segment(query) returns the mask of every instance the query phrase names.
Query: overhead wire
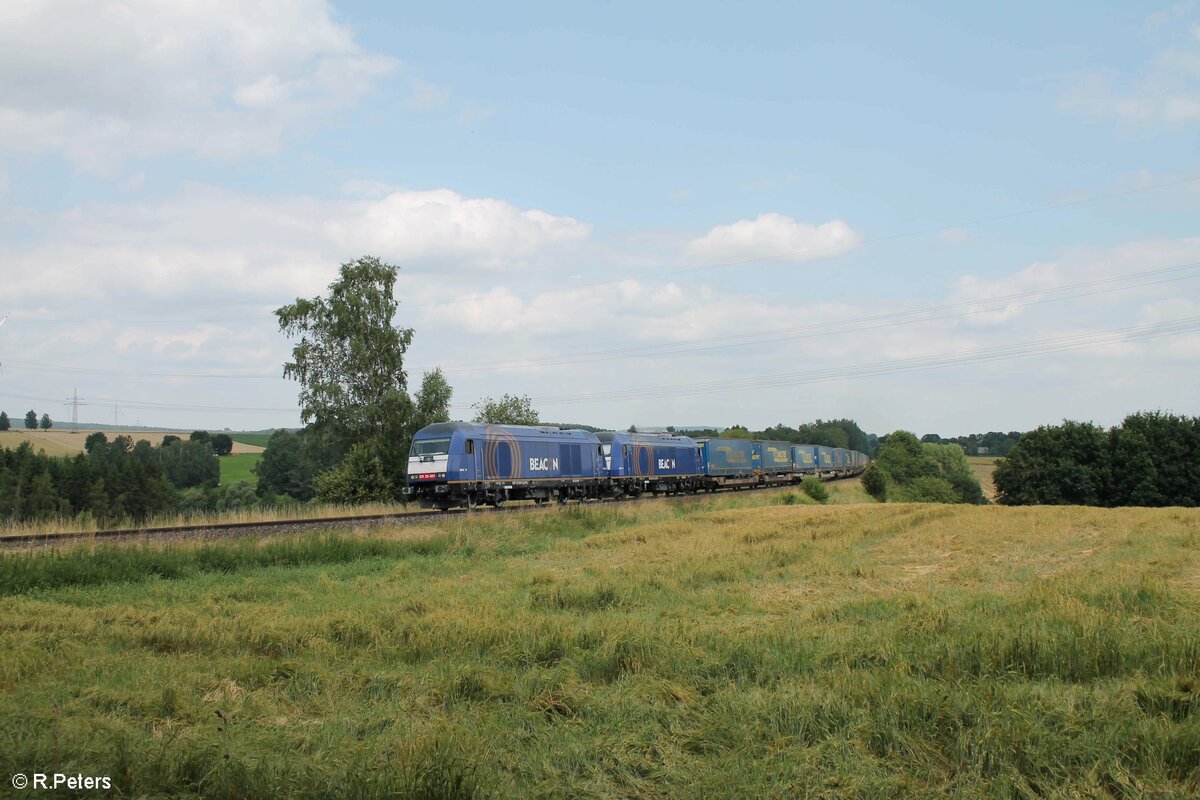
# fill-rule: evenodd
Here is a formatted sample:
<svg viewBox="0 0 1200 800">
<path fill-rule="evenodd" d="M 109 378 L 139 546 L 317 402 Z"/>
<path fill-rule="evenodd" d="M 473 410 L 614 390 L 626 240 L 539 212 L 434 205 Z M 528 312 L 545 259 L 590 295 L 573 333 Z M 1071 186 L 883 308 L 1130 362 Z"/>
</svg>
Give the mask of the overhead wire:
<svg viewBox="0 0 1200 800">
<path fill-rule="evenodd" d="M 992 313 L 1003 310 L 1095 296 L 1200 277 L 1200 272 L 1095 291 L 1020 303 L 1010 302 L 1019 299 L 1182 271 L 1200 270 L 1200 261 L 1187 264 L 1000 296 L 961 301 L 956 303 L 815 323 L 763 331 L 686 340 L 668 343 L 640 345 L 506 361 L 477 362 L 472 364 L 438 364 L 447 373 L 490 371 L 564 365 L 632 358 L 683 354 L 863 331 Z M 942 313 L 956 309 L 966 309 L 956 313 Z M 877 321 L 881 324 L 863 325 Z"/>
<path fill-rule="evenodd" d="M 799 249 L 753 257 L 636 274 L 624 277 L 569 285 L 533 287 L 508 294 L 518 298 L 614 285 L 635 279 L 652 280 L 680 275 L 717 270 L 765 262 L 794 260 L 882 243 L 1018 218 L 1040 213 L 1077 207 L 1133 195 L 1199 183 L 1200 175 L 1187 178 L 1009 212 L 863 239 L 855 242 Z M 116 318 L 49 319 L 33 317 L 19 319 L 25 324 L 180 324 L 179 316 L 161 319 L 127 320 Z M 490 294 L 476 292 L 448 300 L 403 304 L 402 309 L 414 309 L 446 306 L 486 299 Z M 191 324 L 263 321 L 263 315 L 190 320 Z"/>
<path fill-rule="evenodd" d="M 1200 261 L 1067 284 L 951 303 L 761 331 L 685 340 L 662 344 L 647 344 L 513 360 L 439 365 L 445 373 L 479 372 L 550 366 L 562 366 L 618 359 L 660 357 L 834 335 L 985 314 L 1011 309 L 1094 296 L 1200 277 Z M 25 371 L 117 376 L 127 378 L 249 380 L 283 380 L 282 374 L 165 372 L 114 369 L 55 364 L 10 359 L 6 363 Z M 1096 291 L 1017 303 L 1011 301 L 1189 271 L 1196 273 L 1113 287 Z M 415 371 L 432 367 L 419 365 L 411 368 Z"/>
<path fill-rule="evenodd" d="M 1021 357 L 1052 354 L 1085 348 L 1100 347 L 1200 331 L 1200 315 L 1174 320 L 1070 335 L 950 353 L 821 369 L 753 376 L 745 378 L 603 391 L 587 393 L 531 398 L 535 405 L 553 405 L 583 402 L 646 399 L 665 396 L 720 393 L 857 378 Z"/>
</svg>

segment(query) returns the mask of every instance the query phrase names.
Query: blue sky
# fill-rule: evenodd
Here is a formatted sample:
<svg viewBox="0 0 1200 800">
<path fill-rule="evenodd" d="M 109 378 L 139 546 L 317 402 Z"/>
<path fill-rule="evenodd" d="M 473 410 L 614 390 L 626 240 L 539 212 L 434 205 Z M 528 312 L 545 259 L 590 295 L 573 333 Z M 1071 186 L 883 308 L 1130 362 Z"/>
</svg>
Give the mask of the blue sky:
<svg viewBox="0 0 1200 800">
<path fill-rule="evenodd" d="M 823 9 L 790 4 L 545 4 L 448 6 L 309 2 L 239 3 L 10 4 L 0 10 L 0 307 L 11 319 L 0 331 L 0 408 L 66 414 L 59 400 L 77 386 L 102 421 L 124 400 L 127 423 L 247 428 L 295 424 L 295 386 L 277 377 L 288 347 L 269 316 L 278 304 L 323 291 L 342 262 L 368 252 L 402 266 L 400 323 L 415 327 L 412 372 L 441 364 L 449 372 L 460 417 L 484 394 L 529 393 L 547 418 L 617 426 L 700 422 L 757 425 L 850 415 L 879 433 L 899 427 L 944 433 L 1025 428 L 1066 417 L 1112 422 L 1143 407 L 1198 414 L 1200 337 L 1187 323 L 1200 313 L 1200 250 L 1200 5 L 1125 3 L 1097 14 L 1096 4 L 869 4 Z M 1071 337 L 1078 347 L 1014 360 L 982 358 L 991 348 Z M 944 305 L 958 315 L 882 326 L 845 321 Z M 1105 330 L 1172 324 L 1142 342 Z M 952 367 L 909 371 L 913 358 L 949 355 Z M 872 363 L 869 377 L 843 378 L 839 369 Z M 712 348 L 717 339 L 749 334 L 739 347 Z M 610 348 L 626 357 L 600 360 L 582 355 Z M 602 398 L 615 384 L 637 391 Z M 712 380 L 743 391 L 709 391 Z"/>
</svg>

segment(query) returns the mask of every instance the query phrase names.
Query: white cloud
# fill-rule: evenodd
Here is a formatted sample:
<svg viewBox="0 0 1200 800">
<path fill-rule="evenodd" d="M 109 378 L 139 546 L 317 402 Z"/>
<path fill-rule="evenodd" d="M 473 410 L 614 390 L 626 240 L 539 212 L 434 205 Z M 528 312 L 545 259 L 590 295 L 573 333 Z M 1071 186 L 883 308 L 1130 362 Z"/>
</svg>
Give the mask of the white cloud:
<svg viewBox="0 0 1200 800">
<path fill-rule="evenodd" d="M 505 201 L 491 198 L 465 198 L 452 191 L 443 189 L 431 191 L 393 191 L 379 199 L 354 203 L 342 208 L 325 226 L 332 240 L 351 251 L 385 254 L 401 263 L 413 260 L 433 261 L 494 269 L 521 267 L 549 247 L 572 244 L 587 239 L 592 227 L 571 217 L 556 216 L 536 209 L 522 210 Z"/>
<path fill-rule="evenodd" d="M 101 303 L 121 297 L 152 307 L 169 302 L 186 303 L 227 296 L 233 286 L 242 300 L 269 302 L 321 291 L 334 275 L 338 264 L 368 252 L 404 267 L 405 279 L 426 275 L 426 286 L 479 269 L 526 267 L 590 237 L 591 225 L 538 210 L 524 210 L 494 198 L 466 198 L 450 190 L 414 191 L 391 188 L 376 199 L 321 201 L 305 197 L 269 198 L 194 185 L 168 200 L 139 204 L 97 204 L 30 218 L 29 229 L 39 244 L 9 247 L 0 257 L 0 270 L 6 277 L 5 295 L 13 303 L 28 304 L 87 297 Z"/>
<path fill-rule="evenodd" d="M 110 171 L 124 159 L 183 152 L 209 157 L 231 157 L 275 152 L 285 131 L 359 100 L 383 76 L 401 66 L 397 60 L 364 51 L 323 0 L 278 0 L 253 4 L 229 0 L 179 0 L 170 3 L 130 0 L 121 3 L 11 2 L 0 4 L 0 148 L 16 152 L 60 153 L 85 170 Z"/>
<path fill-rule="evenodd" d="M 1077 76 L 1070 87 L 1059 98 L 1059 109 L 1094 119 L 1113 119 L 1125 127 L 1149 128 L 1158 127 L 1176 128 L 1200 121 L 1200 36 L 1187 36 L 1188 26 L 1180 24 L 1180 18 L 1194 14 L 1195 4 L 1181 4 L 1170 10 L 1171 26 L 1161 26 L 1177 42 L 1160 51 L 1139 74 L 1126 75 L 1114 70 L 1095 71 Z M 1150 18 L 1151 27 L 1160 27 L 1165 18 Z M 1200 29 L 1200 25 L 1189 26 L 1193 34 Z"/>
<path fill-rule="evenodd" d="M 716 226 L 703 236 L 691 241 L 684 250 L 684 256 L 689 262 L 702 264 L 769 258 L 777 258 L 797 261 L 825 257 L 842 252 L 859 241 L 861 237 L 841 219 L 817 225 L 800 222 L 780 213 L 770 212 L 761 214 L 753 220 L 741 220 L 732 224 Z"/>
</svg>

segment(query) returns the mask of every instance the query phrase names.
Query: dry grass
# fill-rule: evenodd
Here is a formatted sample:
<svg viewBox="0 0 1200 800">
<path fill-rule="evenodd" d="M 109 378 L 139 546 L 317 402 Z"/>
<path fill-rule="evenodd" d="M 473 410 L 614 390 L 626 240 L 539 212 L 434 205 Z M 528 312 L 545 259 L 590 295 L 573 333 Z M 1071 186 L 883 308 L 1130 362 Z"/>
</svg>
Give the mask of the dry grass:
<svg viewBox="0 0 1200 800">
<path fill-rule="evenodd" d="M 682 503 L 607 504 L 510 515 L 433 516 L 422 529 L 244 545 L 101 548 L 4 559 L 28 589 L 10 593 L 0 623 L 0 772 L 42 762 L 114 776 L 122 796 L 272 797 L 418 797 L 1095 797 L 1196 797 L 1200 791 L 1200 510 L 910 505 L 786 505 L 769 493 L 742 493 Z"/>
<path fill-rule="evenodd" d="M 35 450 L 44 450 L 48 456 L 73 456 L 84 451 L 84 442 L 87 436 L 95 431 L 84 429 L 75 432 L 61 428 L 52 428 L 48 431 L 19 429 L 15 428 L 0 433 L 0 447 L 14 449 L 27 440 Z M 127 430 L 104 430 L 105 434 L 110 441 L 121 435 L 130 436 L 135 442 L 142 439 L 158 444 L 166 434 L 174 434 L 186 440 L 192 431 L 149 431 Z M 262 453 L 265 448 L 234 441 L 232 454 L 253 453 Z M 21 424 L 24 420 L 18 419 L 16 423 Z"/>
<path fill-rule="evenodd" d="M 416 507 L 395 503 L 373 503 L 348 506 L 328 504 L 303 504 L 274 508 L 256 508 L 214 513 L 178 514 L 155 516 L 131 526 L 138 529 L 213 524 L 266 522 L 407 513 L 419 511 Z M 76 517 L 62 519 L 56 518 L 0 525 L 0 538 L 25 537 L 54 533 L 95 533 L 98 529 L 94 522 L 84 525 Z"/>
<path fill-rule="evenodd" d="M 985 495 L 989 501 L 995 502 L 996 492 L 993 477 L 993 472 L 998 458 L 990 456 L 968 456 L 967 460 L 975 477 L 979 480 Z"/>
</svg>

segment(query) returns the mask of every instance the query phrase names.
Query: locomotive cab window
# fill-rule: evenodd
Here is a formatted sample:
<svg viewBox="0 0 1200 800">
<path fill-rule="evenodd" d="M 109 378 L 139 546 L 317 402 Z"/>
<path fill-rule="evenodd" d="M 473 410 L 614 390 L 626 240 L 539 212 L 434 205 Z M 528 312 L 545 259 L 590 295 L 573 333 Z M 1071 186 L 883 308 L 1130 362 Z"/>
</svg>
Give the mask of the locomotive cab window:
<svg viewBox="0 0 1200 800">
<path fill-rule="evenodd" d="M 450 438 L 443 438 L 441 439 L 430 439 L 414 441 L 410 453 L 413 456 L 423 456 L 444 455 L 448 454 Z"/>
<path fill-rule="evenodd" d="M 474 447 L 473 446 L 473 440 L 466 440 L 466 454 L 473 454 Z"/>
</svg>

